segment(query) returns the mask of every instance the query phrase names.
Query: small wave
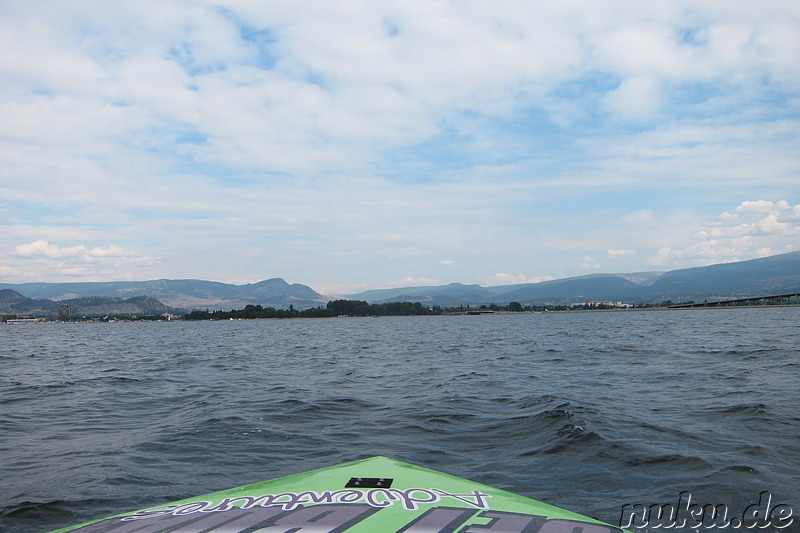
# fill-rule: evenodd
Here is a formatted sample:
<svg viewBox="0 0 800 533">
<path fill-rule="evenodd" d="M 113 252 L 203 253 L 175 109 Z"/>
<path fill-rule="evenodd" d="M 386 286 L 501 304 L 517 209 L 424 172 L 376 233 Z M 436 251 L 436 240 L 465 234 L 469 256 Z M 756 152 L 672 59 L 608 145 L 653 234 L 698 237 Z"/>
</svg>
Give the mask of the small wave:
<svg viewBox="0 0 800 533">
<path fill-rule="evenodd" d="M 543 453 L 558 453 L 568 446 L 580 446 L 584 443 L 588 444 L 597 437 L 602 438 L 586 430 L 587 422 L 576 420 L 573 412 L 574 406 L 552 395 L 546 395 L 527 399 L 522 404 L 521 410 L 530 411 L 535 410 L 535 412 L 522 415 L 510 416 L 490 424 L 479 425 L 474 432 L 481 435 L 481 439 L 495 444 L 499 442 L 514 442 L 514 447 L 525 451 L 520 455 L 533 455 Z"/>
<path fill-rule="evenodd" d="M 246 419 L 242 417 L 233 415 L 234 416 L 220 417 L 213 417 L 209 418 L 202 422 L 201 426 L 213 426 L 226 425 L 237 424 L 242 422 L 246 422 Z"/>
<path fill-rule="evenodd" d="M 525 409 L 558 401 L 559 402 L 562 400 L 558 397 L 551 394 L 545 394 L 545 395 L 523 398 L 520 402 L 520 408 Z"/>
<path fill-rule="evenodd" d="M 474 372 L 465 373 L 454 376 L 457 378 L 461 378 L 480 377 L 489 377 L 489 375 L 485 373 L 473 371 Z"/>
<path fill-rule="evenodd" d="M 42 502 L 23 501 L 0 510 L 0 517 L 18 517 L 22 515 L 32 516 L 49 510 L 58 510 L 71 503 L 63 500 L 53 500 L 55 501 Z"/>
<path fill-rule="evenodd" d="M 441 414 L 434 414 L 427 417 L 426 421 L 430 423 L 439 424 L 449 424 L 469 422 L 481 419 L 478 416 L 466 413 L 443 413 Z"/>
<path fill-rule="evenodd" d="M 759 470 L 753 467 L 746 465 L 732 465 L 718 470 L 718 473 L 723 474 L 727 472 L 738 473 L 744 473 L 748 474 L 759 473 Z"/>
<path fill-rule="evenodd" d="M 754 403 L 752 404 L 742 404 L 726 406 L 707 408 L 706 412 L 715 414 L 736 415 L 766 415 L 769 411 L 767 406 L 762 403 Z"/>
<path fill-rule="evenodd" d="M 392 428 L 392 432 L 402 434 L 405 436 L 413 436 L 438 435 L 445 436 L 453 434 L 450 429 L 439 424 L 433 424 L 428 421 L 414 422 L 408 421 L 398 425 L 394 428 Z"/>
<path fill-rule="evenodd" d="M 101 376 L 74 380 L 65 380 L 48 383 L 39 383 L 27 384 L 17 381 L 11 385 L 19 390 L 15 392 L 23 392 L 30 391 L 38 393 L 52 391 L 62 391 L 66 389 L 75 389 L 90 385 L 95 385 L 99 383 L 111 384 L 118 383 L 139 383 L 143 381 L 138 378 L 127 377 L 123 376 Z"/>
<path fill-rule="evenodd" d="M 586 430 L 583 426 L 570 424 L 567 424 L 558 430 L 558 436 L 565 436 L 580 433 Z"/>
<path fill-rule="evenodd" d="M 651 431 L 671 437 L 678 437 L 687 440 L 700 440 L 703 438 L 696 431 L 688 431 L 670 426 L 657 425 L 649 422 L 639 422 L 638 427 L 644 430 Z M 654 410 L 657 412 L 661 410 Z"/>
<path fill-rule="evenodd" d="M 329 409 L 334 411 L 332 412 L 355 411 L 367 410 L 379 407 L 379 404 L 352 397 L 342 397 L 338 398 L 335 398 L 323 400 L 315 403 L 324 409 Z"/>
<path fill-rule="evenodd" d="M 95 378 L 100 380 L 116 382 L 124 383 L 129 382 L 136 382 L 138 383 L 143 381 L 139 378 L 135 378 L 120 376 L 112 376 L 108 378 Z"/>
<path fill-rule="evenodd" d="M 107 499 L 86 499 L 73 501 L 59 500 L 45 501 L 39 502 L 26 500 L 0 509 L 0 518 L 12 519 L 15 526 L 5 531 L 19 533 L 42 530 L 42 524 L 49 524 L 47 530 L 74 524 L 76 513 L 87 520 L 104 516 L 112 513 L 119 508 L 120 502 Z"/>
<path fill-rule="evenodd" d="M 521 456 L 542 455 L 557 455 L 566 454 L 570 456 L 576 456 L 584 454 L 589 451 L 599 452 L 607 441 L 603 436 L 596 432 L 586 430 L 581 426 L 565 425 L 557 432 L 556 437 L 544 446 L 540 448 L 529 450 L 521 454 Z"/>
<path fill-rule="evenodd" d="M 625 459 L 625 464 L 634 467 L 661 466 L 669 465 L 672 468 L 691 468 L 704 469 L 709 468 L 713 465 L 704 459 L 698 457 L 679 454 L 663 454 L 650 456 L 644 455 L 630 456 Z"/>
</svg>

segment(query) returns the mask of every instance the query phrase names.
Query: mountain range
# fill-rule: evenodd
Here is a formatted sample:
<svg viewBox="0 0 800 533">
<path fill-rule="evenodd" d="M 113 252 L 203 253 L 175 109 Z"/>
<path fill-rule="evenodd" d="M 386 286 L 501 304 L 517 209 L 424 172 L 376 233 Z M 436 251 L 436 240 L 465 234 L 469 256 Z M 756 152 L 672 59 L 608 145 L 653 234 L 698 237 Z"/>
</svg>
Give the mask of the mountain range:
<svg viewBox="0 0 800 533">
<path fill-rule="evenodd" d="M 646 272 L 622 274 L 595 274 L 535 283 L 487 287 L 455 283 L 439 286 L 371 290 L 349 295 L 348 298 L 377 303 L 396 301 L 417 301 L 429 305 L 451 306 L 465 304 L 506 304 L 516 300 L 524 305 L 571 304 L 588 300 L 632 303 L 659 303 L 669 300 L 677 302 L 730 299 L 800 292 L 800 251 L 758 259 L 662 272 Z"/>
<path fill-rule="evenodd" d="M 0 289 L 0 314 L 8 315 L 37 316 L 56 316 L 61 305 L 69 305 L 73 316 L 145 315 L 182 314 L 186 311 L 168 306 L 149 296 L 138 296 L 126 299 L 101 296 L 75 298 L 58 301 L 47 299 L 36 299 L 27 297 L 12 289 Z"/>
<path fill-rule="evenodd" d="M 203 308 L 230 310 L 241 309 L 250 304 L 281 308 L 305 309 L 324 305 L 332 299 L 344 298 L 379 303 L 402 301 L 420 302 L 426 305 L 451 306 L 519 302 L 524 305 L 569 304 L 587 301 L 619 301 L 630 304 L 713 300 L 795 293 L 800 293 L 800 251 L 757 259 L 663 272 L 647 272 L 620 274 L 595 274 L 535 283 L 485 287 L 455 283 L 437 286 L 379 289 L 341 296 L 325 296 L 302 284 L 289 284 L 281 278 L 275 278 L 251 284 L 239 285 L 200 280 L 160 280 L 144 281 L 0 284 L 0 289 L 11 289 L 24 299 L 52 299 L 51 303 L 26 304 L 52 309 L 52 305 L 82 298 L 99 297 L 117 299 L 116 305 L 144 295 L 167 307 L 184 309 Z M 0 313 L 14 312 L 13 299 L 20 303 L 19 298 L 6 293 L 7 302 L 0 301 Z"/>
<path fill-rule="evenodd" d="M 257 304 L 278 308 L 287 308 L 291 305 L 299 309 L 314 307 L 326 304 L 329 299 L 319 294 L 307 286 L 299 284 L 289 284 L 279 277 L 252 284 L 238 285 L 200 280 L 170 280 L 166 279 L 146 281 L 44 283 L 0 284 L 0 289 L 11 289 L 28 297 L 64 301 L 77 298 L 94 297 L 105 297 L 126 299 L 137 296 L 150 296 L 171 307 L 185 309 L 201 308 L 224 309 L 240 309 L 249 304 Z"/>
</svg>

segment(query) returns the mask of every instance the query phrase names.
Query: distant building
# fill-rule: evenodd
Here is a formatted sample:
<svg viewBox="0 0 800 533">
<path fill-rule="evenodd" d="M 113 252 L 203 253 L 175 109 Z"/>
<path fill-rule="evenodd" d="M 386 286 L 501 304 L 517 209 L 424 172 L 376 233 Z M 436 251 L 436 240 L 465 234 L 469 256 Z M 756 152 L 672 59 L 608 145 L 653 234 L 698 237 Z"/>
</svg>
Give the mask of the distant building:
<svg viewBox="0 0 800 533">
<path fill-rule="evenodd" d="M 571 308 L 592 309 L 627 308 L 634 307 L 630 304 L 627 304 L 620 301 L 614 302 L 609 301 L 607 302 L 603 302 L 591 300 L 585 300 L 585 301 L 573 304 L 572 304 Z"/>
<path fill-rule="evenodd" d="M 58 320 L 63 321 L 69 321 L 73 319 L 73 314 L 71 305 L 66 304 L 59 306 L 58 311 Z"/>
</svg>

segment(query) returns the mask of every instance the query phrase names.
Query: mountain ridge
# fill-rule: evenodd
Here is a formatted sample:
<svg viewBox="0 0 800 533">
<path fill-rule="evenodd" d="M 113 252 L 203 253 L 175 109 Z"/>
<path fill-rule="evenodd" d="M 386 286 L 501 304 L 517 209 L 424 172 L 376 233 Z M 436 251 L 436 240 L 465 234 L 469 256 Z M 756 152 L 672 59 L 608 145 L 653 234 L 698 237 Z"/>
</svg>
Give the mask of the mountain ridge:
<svg viewBox="0 0 800 533">
<path fill-rule="evenodd" d="M 633 303 L 658 303 L 669 300 L 678 301 L 725 299 L 800 292 L 800 252 L 792 252 L 756 259 L 660 272 L 613 273 L 609 274 L 598 273 L 533 283 L 482 288 L 485 296 L 475 299 L 476 295 L 456 290 L 460 284 L 421 287 L 378 289 L 347 295 L 351 299 L 362 299 L 374 304 L 398 301 L 400 297 L 413 296 L 430 305 L 487 304 L 491 303 L 506 304 L 515 301 L 525 304 L 570 304 L 588 300 Z"/>
<path fill-rule="evenodd" d="M 0 284 L 0 289 L 12 289 L 29 297 L 62 301 L 74 298 L 100 296 L 126 299 L 136 296 L 150 296 L 171 307 L 187 309 L 199 308 L 230 309 L 242 308 L 250 304 L 257 304 L 279 308 L 308 308 L 326 304 L 328 299 L 307 286 L 299 284 L 289 284 L 281 278 L 272 278 L 255 283 L 238 285 L 219 282 L 193 279 L 104 282 L 80 282 L 50 283 L 40 282 L 16 284 Z"/>
<path fill-rule="evenodd" d="M 61 300 L 41 299 L 29 298 L 12 289 L 0 289 L 0 314 L 7 315 L 44 316 L 57 316 L 60 306 L 69 305 L 73 316 L 83 317 L 88 316 L 119 315 L 144 315 L 183 314 L 186 310 L 168 306 L 154 298 L 147 296 L 137 296 L 125 299 L 103 296 L 92 296 Z"/>
<path fill-rule="evenodd" d="M 328 301 L 338 299 L 362 300 L 371 303 L 383 303 L 409 301 L 444 306 L 521 303 L 525 305 L 572 304 L 588 300 L 651 304 L 669 300 L 679 302 L 750 297 L 800 292 L 800 252 L 792 252 L 757 259 L 667 271 L 602 274 L 598 273 L 540 282 L 485 287 L 477 284 L 448 283 L 444 285 L 375 289 L 339 296 L 324 296 L 305 284 L 289 283 L 279 277 L 241 285 L 193 279 L 105 282 L 88 282 L 0 284 L 0 289 L 11 289 L 30 298 L 48 299 L 60 302 L 83 297 L 106 297 L 127 299 L 138 296 L 149 296 L 170 307 L 186 309 L 241 309 L 248 305 L 261 305 L 266 307 L 306 309 L 326 305 Z"/>
</svg>

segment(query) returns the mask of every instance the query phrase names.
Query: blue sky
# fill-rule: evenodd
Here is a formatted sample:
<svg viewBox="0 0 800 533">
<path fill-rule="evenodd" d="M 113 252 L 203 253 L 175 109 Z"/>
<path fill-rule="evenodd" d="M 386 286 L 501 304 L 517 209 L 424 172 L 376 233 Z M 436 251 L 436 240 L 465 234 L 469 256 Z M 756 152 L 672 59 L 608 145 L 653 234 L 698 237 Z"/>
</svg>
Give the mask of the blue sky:
<svg viewBox="0 0 800 533">
<path fill-rule="evenodd" d="M 201 1 L 37 2 L 6 0 L 0 4 L 0 280 L 6 282 L 131 280 L 197 278 L 244 284 L 278 276 L 332 295 L 374 288 L 459 282 L 492 285 L 538 281 L 592 273 L 664 270 L 742 260 L 800 249 L 800 3 L 783 1 L 449 1 Z"/>
</svg>

